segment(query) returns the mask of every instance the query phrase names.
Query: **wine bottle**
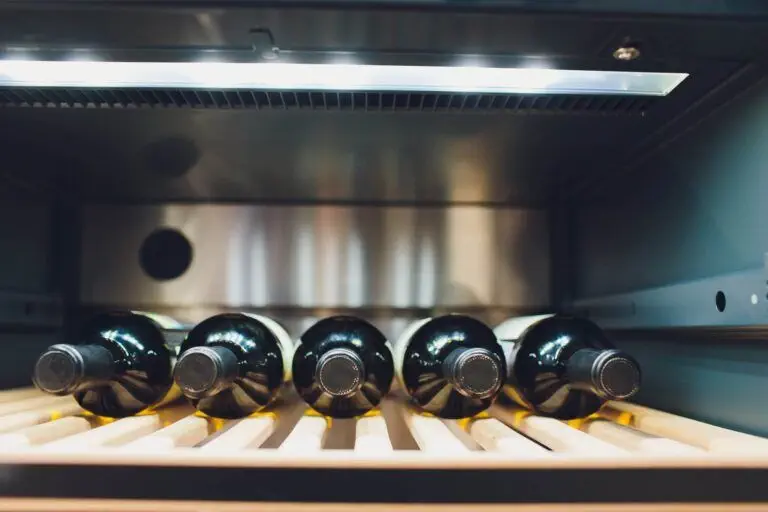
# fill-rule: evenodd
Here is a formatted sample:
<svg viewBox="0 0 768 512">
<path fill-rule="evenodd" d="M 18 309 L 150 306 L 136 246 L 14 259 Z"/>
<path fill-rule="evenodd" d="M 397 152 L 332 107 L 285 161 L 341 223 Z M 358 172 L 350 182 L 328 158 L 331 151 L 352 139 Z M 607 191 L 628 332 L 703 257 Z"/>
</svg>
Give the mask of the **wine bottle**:
<svg viewBox="0 0 768 512">
<path fill-rule="evenodd" d="M 301 337 L 293 358 L 293 380 L 299 395 L 316 411 L 324 415 L 341 418 L 347 418 L 359 416 L 376 407 L 389 390 L 394 373 L 392 353 L 386 338 L 376 327 L 362 319 L 350 316 L 333 316 L 319 321 L 309 328 Z"/>
<path fill-rule="evenodd" d="M 291 338 L 284 328 L 275 321 L 263 316 L 241 313 L 227 313 L 213 316 L 194 327 L 181 347 L 180 356 L 174 371 L 174 379 L 184 395 L 200 411 L 210 416 L 228 419 L 241 418 L 256 412 L 273 401 L 284 383 L 290 380 L 292 345 Z"/>
<path fill-rule="evenodd" d="M 540 315 L 510 319 L 499 325 L 494 331 L 505 350 L 508 366 L 507 381 L 502 394 L 517 403 L 538 413 L 562 419 L 569 419 L 585 417 L 597 411 L 606 400 L 621 400 L 631 397 L 639 390 L 641 375 L 638 363 L 629 355 L 616 349 L 597 325 L 587 319 L 552 315 Z"/>
<path fill-rule="evenodd" d="M 186 326 L 166 316 L 133 311 L 105 313 L 97 316 L 82 326 L 78 344 L 57 344 L 50 347 L 38 358 L 33 371 L 33 382 L 42 391 L 55 395 L 72 395 L 84 409 L 101 416 L 122 417 L 133 415 L 151 407 L 166 403 L 180 396 L 173 385 L 172 368 L 179 347 L 187 332 Z"/>
<path fill-rule="evenodd" d="M 395 361 L 398 378 L 403 389 L 417 406 L 427 412 L 443 418 L 460 418 L 472 416 L 486 409 L 492 404 L 504 381 L 504 354 L 491 329 L 482 322 L 467 316 L 452 314 L 423 320 L 411 324 L 398 340 L 395 346 Z"/>
</svg>

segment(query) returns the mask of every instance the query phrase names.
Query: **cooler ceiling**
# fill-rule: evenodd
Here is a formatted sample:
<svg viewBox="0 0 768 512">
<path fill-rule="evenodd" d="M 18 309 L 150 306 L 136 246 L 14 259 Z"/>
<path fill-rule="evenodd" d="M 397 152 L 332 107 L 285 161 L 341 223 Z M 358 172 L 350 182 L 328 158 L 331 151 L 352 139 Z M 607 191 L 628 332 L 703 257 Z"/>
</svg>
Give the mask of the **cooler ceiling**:
<svg viewBox="0 0 768 512">
<path fill-rule="evenodd" d="M 560 68 L 691 73 L 668 97 L 505 95 L 390 92 L 139 89 L 0 88 L 0 135 L 6 190 L 50 194 L 65 193 L 90 202 L 237 201 L 441 204 L 507 204 L 545 206 L 558 199 L 587 197 L 634 164 L 765 75 L 764 49 L 768 46 L 766 13 L 755 13 L 749 18 L 530 12 L 499 6 L 469 11 L 465 6 L 372 4 L 273 7 L 255 3 L 222 3 L 213 8 L 196 2 L 167 3 L 159 7 L 131 2 L 32 4 L 0 3 L 0 45 L 6 49 L 31 48 L 40 58 L 50 54 L 159 61 L 200 59 L 204 50 L 216 50 L 217 59 L 252 60 L 271 44 L 262 29 L 270 29 L 282 58 L 314 62 L 343 57 L 370 63 L 451 65 L 472 54 L 500 66 L 533 61 Z M 627 40 L 638 41 L 643 55 L 634 62 L 618 62 L 611 54 Z"/>
</svg>

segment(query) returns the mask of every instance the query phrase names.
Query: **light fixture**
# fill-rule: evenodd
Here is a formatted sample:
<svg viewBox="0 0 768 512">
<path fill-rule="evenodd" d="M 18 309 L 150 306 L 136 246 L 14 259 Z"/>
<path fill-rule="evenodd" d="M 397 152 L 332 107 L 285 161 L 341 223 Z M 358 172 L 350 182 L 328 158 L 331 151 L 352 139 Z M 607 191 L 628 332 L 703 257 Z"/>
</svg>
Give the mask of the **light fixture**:
<svg viewBox="0 0 768 512">
<path fill-rule="evenodd" d="M 477 93 L 576 94 L 609 94 L 662 96 L 668 94 L 687 77 L 687 73 L 674 73 L 522 68 L 502 68 L 471 66 L 407 66 L 342 63 L 318 64 L 285 63 L 170 62 L 44 61 L 0 59 L 0 86 L 113 88 L 118 87 L 299 90 L 398 91 Z"/>
</svg>

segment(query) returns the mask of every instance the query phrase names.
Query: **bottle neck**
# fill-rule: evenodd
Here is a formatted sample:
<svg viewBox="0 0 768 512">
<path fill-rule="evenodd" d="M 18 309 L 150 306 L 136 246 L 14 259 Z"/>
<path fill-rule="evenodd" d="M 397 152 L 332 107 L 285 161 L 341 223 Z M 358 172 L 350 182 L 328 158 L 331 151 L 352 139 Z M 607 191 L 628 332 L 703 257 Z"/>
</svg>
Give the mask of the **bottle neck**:
<svg viewBox="0 0 768 512">
<path fill-rule="evenodd" d="M 334 397 L 342 397 L 351 395 L 359 390 L 365 378 L 365 367 L 364 363 L 357 353 L 350 349 L 344 348 L 335 348 L 323 354 L 318 360 L 315 371 L 315 379 L 322 391 Z"/>
<path fill-rule="evenodd" d="M 638 363 L 628 355 L 618 350 L 581 349 L 576 351 L 566 362 L 566 376 L 572 388 L 589 392 L 607 400 L 622 400 L 631 397 L 639 390 L 641 374 Z"/>
<path fill-rule="evenodd" d="M 479 399 L 488 398 L 494 395 L 501 387 L 503 381 L 502 365 L 496 356 L 489 350 L 482 348 L 458 348 L 449 353 L 443 363 L 443 370 L 446 378 L 455 390 L 461 394 L 470 398 Z"/>
<path fill-rule="evenodd" d="M 36 386 L 45 392 L 56 395 L 65 395 L 103 386 L 109 383 L 115 376 L 115 362 L 110 351 L 106 348 L 98 345 L 79 345 L 59 344 L 50 347 L 37 361 L 33 373 L 33 380 Z"/>
<path fill-rule="evenodd" d="M 177 361 L 174 371 L 174 379 L 184 395 L 192 399 L 199 399 L 213 396 L 232 386 L 239 375 L 239 361 L 237 355 L 228 348 L 220 346 L 199 346 L 185 351 Z"/>
</svg>

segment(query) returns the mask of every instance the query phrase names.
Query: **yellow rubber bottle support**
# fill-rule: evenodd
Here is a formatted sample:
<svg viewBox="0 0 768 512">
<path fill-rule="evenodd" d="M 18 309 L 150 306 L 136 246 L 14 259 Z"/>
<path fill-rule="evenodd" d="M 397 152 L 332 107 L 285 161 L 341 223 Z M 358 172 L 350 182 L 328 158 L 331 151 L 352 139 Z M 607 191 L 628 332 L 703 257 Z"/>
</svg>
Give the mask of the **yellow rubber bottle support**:
<svg viewBox="0 0 768 512">
<path fill-rule="evenodd" d="M 521 409 L 515 412 L 513 416 L 512 427 L 519 428 L 522 424 L 526 417 L 533 415 L 530 411 Z"/>
<path fill-rule="evenodd" d="M 111 423 L 115 422 L 116 420 L 115 418 L 111 418 L 102 416 L 93 415 L 88 418 L 88 420 L 96 424 L 96 426 L 104 426 Z"/>
<path fill-rule="evenodd" d="M 247 418 L 266 418 L 274 420 L 272 421 L 277 421 L 278 417 L 277 413 L 272 411 L 257 411 L 247 416 Z"/>
<path fill-rule="evenodd" d="M 509 386 L 505 386 L 502 391 L 505 396 L 509 398 L 516 403 L 526 408 L 530 407 L 529 402 L 522 397 L 515 389 Z"/>
<path fill-rule="evenodd" d="M 325 419 L 327 424 L 327 428 L 331 428 L 333 419 L 332 417 L 326 416 L 318 412 L 311 408 L 309 408 L 305 411 L 304 416 L 311 417 L 318 417 L 323 418 Z"/>
<path fill-rule="evenodd" d="M 192 414 L 196 417 L 203 418 L 207 421 L 208 425 L 209 435 L 219 431 L 226 425 L 229 420 L 227 420 L 210 416 L 203 412 L 198 410 L 197 410 Z"/>
<path fill-rule="evenodd" d="M 160 401 L 155 404 L 151 406 L 146 410 L 138 414 L 143 414 L 149 412 L 153 412 L 174 402 L 182 398 L 182 393 L 180 387 L 174 382 L 171 387 L 165 395 Z"/>
<path fill-rule="evenodd" d="M 410 407 L 409 410 L 411 413 L 422 417 L 433 418 L 437 417 L 435 415 L 429 412 L 420 410 L 414 407 Z"/>
<path fill-rule="evenodd" d="M 622 425 L 627 426 L 631 426 L 633 422 L 633 417 L 632 413 L 624 411 L 620 413 L 616 419 L 616 422 Z"/>
<path fill-rule="evenodd" d="M 217 432 L 224 428 L 227 422 L 225 420 L 218 418 L 209 418 L 208 421 L 209 427 L 213 432 Z"/>
<path fill-rule="evenodd" d="M 469 432 L 470 427 L 473 422 L 479 420 L 484 419 L 488 419 L 492 418 L 487 412 L 483 411 L 474 416 L 467 418 L 462 418 L 457 421 L 458 426 L 463 430 Z"/>
<path fill-rule="evenodd" d="M 598 413 L 594 413 L 584 418 L 577 418 L 566 421 L 567 425 L 578 430 L 579 430 L 583 427 L 585 423 L 592 420 L 601 418 L 601 415 Z"/>
</svg>

